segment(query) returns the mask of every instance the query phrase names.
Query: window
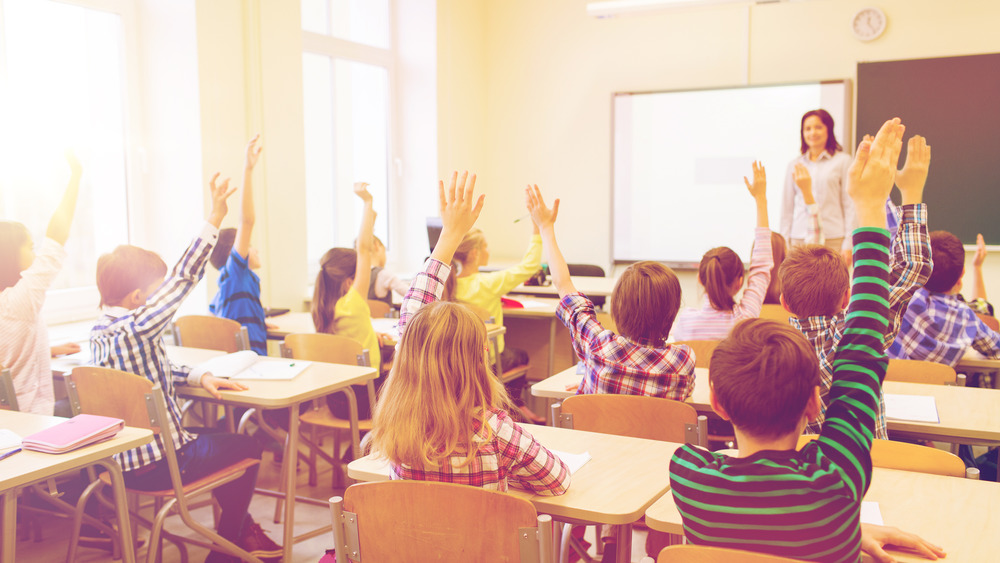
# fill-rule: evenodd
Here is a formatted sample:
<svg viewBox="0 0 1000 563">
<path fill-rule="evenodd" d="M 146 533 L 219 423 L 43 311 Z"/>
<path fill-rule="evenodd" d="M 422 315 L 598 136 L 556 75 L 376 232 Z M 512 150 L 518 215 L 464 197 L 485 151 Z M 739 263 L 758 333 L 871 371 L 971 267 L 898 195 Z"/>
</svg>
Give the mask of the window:
<svg viewBox="0 0 1000 563">
<path fill-rule="evenodd" d="M 95 277 L 97 256 L 129 240 L 128 121 L 128 87 L 125 74 L 127 4 L 121 1 L 119 11 L 92 9 L 85 0 L 72 3 L 37 0 L 0 0 L 0 160 L 0 217 L 25 223 L 37 243 L 43 239 L 47 223 L 66 187 L 69 175 L 63 151 L 73 149 L 83 164 L 84 174 L 70 238 L 67 244 L 68 256 L 47 300 L 48 320 L 65 320 L 85 314 L 92 316 L 98 304 Z M 102 2 L 102 6 L 115 8 L 116 2 Z"/>
<path fill-rule="evenodd" d="M 394 54 L 390 45 L 389 0 L 302 0 L 304 40 L 303 67 L 307 216 L 307 250 L 311 276 L 318 270 L 320 256 L 333 246 L 352 247 L 360 226 L 361 204 L 350 188 L 355 181 L 368 181 L 378 216 L 374 233 L 389 247 L 389 162 L 391 147 Z"/>
</svg>

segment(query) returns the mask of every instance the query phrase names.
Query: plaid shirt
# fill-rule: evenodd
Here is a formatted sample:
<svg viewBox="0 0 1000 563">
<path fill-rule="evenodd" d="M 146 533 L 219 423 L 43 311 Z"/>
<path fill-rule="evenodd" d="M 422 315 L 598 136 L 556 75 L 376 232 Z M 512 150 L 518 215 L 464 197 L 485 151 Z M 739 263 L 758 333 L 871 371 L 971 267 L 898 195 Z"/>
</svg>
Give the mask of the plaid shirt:
<svg viewBox="0 0 1000 563">
<path fill-rule="evenodd" d="M 170 432 L 177 447 L 193 440 L 194 436 L 185 430 L 181 423 L 181 414 L 175 394 L 175 385 L 187 384 L 191 368 L 174 366 L 168 359 L 161 335 L 170 327 L 174 315 L 186 296 L 194 289 L 203 276 L 206 264 L 218 236 L 218 229 L 206 223 L 202 232 L 190 245 L 163 284 L 150 295 L 145 305 L 132 310 L 119 307 L 105 307 L 90 335 L 91 356 L 95 365 L 141 375 L 162 387 L 167 404 Z M 132 471 L 160 460 L 163 454 L 163 444 L 159 435 L 154 441 L 115 456 L 125 471 Z M 197 386 L 199 381 L 189 381 Z"/>
<path fill-rule="evenodd" d="M 931 255 L 927 223 L 927 211 L 925 203 L 899 207 L 900 223 L 892 242 L 892 256 L 890 276 L 892 283 L 889 294 L 889 323 L 884 334 L 886 343 L 891 343 L 899 331 L 902 317 L 912 296 L 927 281 L 932 269 Z M 792 317 L 789 322 L 803 333 L 816 350 L 821 370 L 821 395 L 823 399 L 823 411 L 818 419 L 807 427 L 806 433 L 820 433 L 828 402 L 828 395 L 832 379 L 834 352 L 844 333 L 845 314 L 843 311 L 831 317 L 816 316 L 799 319 Z M 876 438 L 887 439 L 884 400 L 880 397 L 876 423 Z"/>
<path fill-rule="evenodd" d="M 585 362 L 586 374 L 578 390 L 578 394 L 623 394 L 662 397 L 682 401 L 690 397 L 693 391 L 695 382 L 694 370 L 695 358 L 692 350 L 686 345 L 675 345 L 657 346 L 651 342 L 634 342 L 603 328 L 597 320 L 592 302 L 580 293 L 565 296 L 560 302 L 556 312 L 558 317 L 571 332 L 575 352 Z"/>
<path fill-rule="evenodd" d="M 888 349 L 890 358 L 922 360 L 946 364 L 953 367 L 960 361 L 969 346 L 992 359 L 1000 359 L 1000 335 L 988 327 L 960 296 L 933 292 L 921 288 L 914 296 L 904 314 L 898 336 Z"/>
<path fill-rule="evenodd" d="M 503 410 L 488 408 L 490 415 L 486 420 L 489 430 L 483 433 L 477 423 L 474 429 L 479 436 L 479 444 L 476 454 L 470 463 L 463 465 L 467 455 L 457 452 L 448 456 L 446 463 L 432 469 L 421 469 L 391 463 L 391 478 L 396 479 L 410 479 L 464 484 L 492 490 L 506 491 L 509 485 L 541 495 L 559 495 L 564 493 L 570 485 L 570 474 L 567 465 L 517 424 Z M 440 299 L 450 268 L 440 261 L 428 258 L 423 272 L 417 275 L 402 302 L 399 326 L 400 342 L 405 338 L 405 326 L 420 307 Z"/>
</svg>

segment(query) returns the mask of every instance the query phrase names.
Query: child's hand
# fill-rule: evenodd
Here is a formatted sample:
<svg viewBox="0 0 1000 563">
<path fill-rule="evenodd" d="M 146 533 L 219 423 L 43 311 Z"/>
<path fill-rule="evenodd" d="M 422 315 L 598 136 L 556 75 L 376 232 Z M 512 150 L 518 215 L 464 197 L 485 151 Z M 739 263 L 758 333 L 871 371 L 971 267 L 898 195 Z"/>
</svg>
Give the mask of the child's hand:
<svg viewBox="0 0 1000 563">
<path fill-rule="evenodd" d="M 462 174 L 460 181 L 457 172 L 453 173 L 448 189 L 445 189 L 443 181 L 439 181 L 440 212 L 443 228 L 449 230 L 453 233 L 462 236 L 472 228 L 479 216 L 484 204 L 485 194 L 475 198 L 474 189 L 477 175 L 473 174 L 469 179 L 467 171 Z"/>
<path fill-rule="evenodd" d="M 908 153 L 903 168 L 896 172 L 895 181 L 901 192 L 903 204 L 913 204 L 922 202 L 922 195 L 928 173 L 931 156 L 931 147 L 926 143 L 926 139 L 919 135 L 915 135 L 908 140 Z"/>
<path fill-rule="evenodd" d="M 72 177 L 75 179 L 79 179 L 82 175 L 82 166 L 75 153 L 72 149 L 67 149 L 64 155 L 66 160 L 69 165 Z"/>
<path fill-rule="evenodd" d="M 987 256 L 987 251 L 983 236 L 981 233 L 977 235 L 977 248 L 973 263 L 976 269 L 981 269 Z"/>
<path fill-rule="evenodd" d="M 212 203 L 212 210 L 209 218 L 209 222 L 218 228 L 228 211 L 227 199 L 238 189 L 235 187 L 229 188 L 229 178 L 225 178 L 221 183 L 216 184 L 220 174 L 218 172 L 210 179 L 210 187 Z"/>
<path fill-rule="evenodd" d="M 895 559 L 882 549 L 886 545 L 900 547 L 914 551 L 926 559 L 936 560 L 940 557 L 946 557 L 946 552 L 939 546 L 930 543 L 916 535 L 902 531 L 897 528 L 870 524 L 861 524 L 861 550 L 879 563 L 894 563 Z"/>
<path fill-rule="evenodd" d="M 806 166 L 801 163 L 796 163 L 794 168 L 793 177 L 795 184 L 802 194 L 804 201 L 808 206 L 816 203 L 811 188 L 811 177 Z"/>
<path fill-rule="evenodd" d="M 363 201 L 368 202 L 372 200 L 372 195 L 368 192 L 367 188 L 369 184 L 365 182 L 356 182 L 353 186 L 353 190 L 355 194 L 359 196 Z"/>
<path fill-rule="evenodd" d="M 206 372 L 201 378 L 200 385 L 216 399 L 221 399 L 221 394 L 218 390 L 225 389 L 239 391 L 247 390 L 249 388 L 240 383 L 226 379 L 218 378 Z"/>
<path fill-rule="evenodd" d="M 68 343 L 66 344 L 58 345 L 50 347 L 50 356 L 53 358 L 78 353 L 81 351 L 80 345 L 76 343 Z"/>
<path fill-rule="evenodd" d="M 263 148 L 262 146 L 257 146 L 260 136 L 258 132 L 248 143 L 246 148 L 245 169 L 252 170 L 256 165 Z"/>
<path fill-rule="evenodd" d="M 862 141 L 848 172 L 847 190 L 857 209 L 860 227 L 885 227 L 885 216 L 884 207 L 892 187 L 902 143 L 901 139 L 905 128 L 897 117 L 884 123 L 873 141 Z"/>
<path fill-rule="evenodd" d="M 747 188 L 751 196 L 756 200 L 766 200 L 766 177 L 765 168 L 757 160 L 752 163 L 754 183 L 751 183 L 745 176 L 744 178 Z M 808 178 L 808 172 L 806 172 L 807 181 L 811 182 Z"/>
<path fill-rule="evenodd" d="M 539 230 L 553 227 L 558 215 L 560 201 L 557 197 L 554 201 L 551 209 L 546 206 L 539 189 L 537 185 L 530 185 L 525 189 L 526 201 L 526 206 L 534 223 Z"/>
</svg>

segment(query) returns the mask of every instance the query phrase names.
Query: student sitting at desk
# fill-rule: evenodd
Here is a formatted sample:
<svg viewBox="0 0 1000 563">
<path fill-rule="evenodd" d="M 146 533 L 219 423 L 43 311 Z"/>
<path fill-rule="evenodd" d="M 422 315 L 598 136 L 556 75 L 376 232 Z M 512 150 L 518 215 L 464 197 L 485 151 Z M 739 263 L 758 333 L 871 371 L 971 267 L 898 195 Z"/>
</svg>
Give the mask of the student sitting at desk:
<svg viewBox="0 0 1000 563">
<path fill-rule="evenodd" d="M 134 246 L 123 245 L 99 258 L 97 272 L 97 284 L 101 299 L 102 314 L 90 333 L 91 356 L 95 365 L 123 371 L 145 377 L 162 388 L 169 417 L 169 431 L 177 445 L 181 476 L 186 485 L 245 458 L 261 458 L 261 448 L 253 437 L 242 434 L 216 433 L 192 434 L 183 427 L 175 390 L 176 385 L 200 385 L 216 398 L 220 398 L 219 389 L 246 390 L 242 384 L 217 378 L 207 373 L 192 372 L 190 368 L 173 365 L 168 359 L 162 337 L 180 305 L 202 279 L 209 256 L 218 236 L 218 228 L 228 210 L 227 199 L 235 190 L 228 187 L 228 179 L 217 185 L 218 173 L 211 180 L 212 209 L 207 222 L 166 278 L 167 266 L 157 254 Z M 221 509 L 216 528 L 219 535 L 259 558 L 281 558 L 282 548 L 268 538 L 247 512 L 255 488 L 258 465 L 253 465 L 241 477 L 213 491 Z M 161 440 L 156 440 L 118 455 L 126 486 L 140 490 L 162 490 L 170 487 L 169 467 L 163 457 Z M 213 551 L 206 561 L 230 561 L 229 555 Z"/>
<path fill-rule="evenodd" d="M 884 202 L 891 187 L 903 129 L 898 118 L 884 123 L 873 143 L 863 142 L 849 171 L 848 190 L 856 208 L 860 226 L 853 234 L 854 279 L 843 334 L 838 343 L 827 417 L 819 438 L 796 451 L 797 440 L 808 421 L 820 413 L 818 361 L 813 349 L 796 329 L 772 320 L 752 319 L 739 324 L 713 353 L 710 371 L 712 409 L 732 422 L 739 442 L 739 455 L 735 458 L 686 445 L 678 449 L 670 463 L 671 492 L 682 517 L 686 539 L 693 543 L 745 549 L 798 559 L 821 561 L 859 561 L 864 538 L 859 523 L 860 506 L 870 482 L 872 468 L 870 454 L 881 387 L 887 364 L 884 348 L 884 327 L 889 323 L 889 236 L 885 227 Z M 943 553 L 928 545 L 932 557 Z"/>
</svg>

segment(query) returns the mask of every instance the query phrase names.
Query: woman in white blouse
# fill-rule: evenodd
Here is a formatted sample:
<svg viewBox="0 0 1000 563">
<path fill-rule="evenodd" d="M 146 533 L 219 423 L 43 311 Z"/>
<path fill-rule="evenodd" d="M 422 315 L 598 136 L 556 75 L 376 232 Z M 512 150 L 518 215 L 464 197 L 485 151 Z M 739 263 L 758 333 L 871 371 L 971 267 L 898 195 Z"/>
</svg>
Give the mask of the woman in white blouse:
<svg viewBox="0 0 1000 563">
<path fill-rule="evenodd" d="M 800 127 L 801 154 L 790 163 L 787 170 L 783 196 L 781 223 L 781 233 L 792 247 L 803 244 L 809 236 L 811 213 L 818 214 L 821 230 L 820 243 L 849 257 L 851 240 L 849 236 L 856 224 L 854 207 L 846 191 L 847 172 L 851 159 L 837 142 L 833 129 L 834 123 L 829 113 L 821 108 L 803 114 Z M 811 192 L 816 203 L 807 205 L 802 192 Z"/>
</svg>

